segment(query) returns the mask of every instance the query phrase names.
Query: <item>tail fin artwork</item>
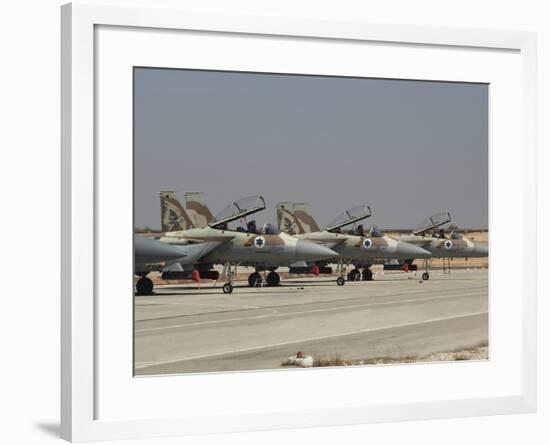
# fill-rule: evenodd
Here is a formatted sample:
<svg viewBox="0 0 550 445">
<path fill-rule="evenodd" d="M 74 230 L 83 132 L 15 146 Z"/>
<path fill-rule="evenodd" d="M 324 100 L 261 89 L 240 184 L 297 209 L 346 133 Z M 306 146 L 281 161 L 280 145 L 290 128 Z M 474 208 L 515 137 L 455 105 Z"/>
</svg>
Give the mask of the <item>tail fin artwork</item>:
<svg viewBox="0 0 550 445">
<path fill-rule="evenodd" d="M 174 191 L 160 191 L 161 213 L 161 223 L 163 232 L 170 232 L 189 229 L 194 227 L 193 221 L 187 211 L 182 206 L 178 199 L 176 197 Z"/>
<path fill-rule="evenodd" d="M 186 204 L 186 208 L 189 214 L 192 218 L 194 222 L 195 227 L 202 228 L 207 226 L 209 222 L 213 219 L 213 215 L 207 206 L 204 200 L 201 192 L 185 192 Z"/>
<path fill-rule="evenodd" d="M 277 217 L 279 229 L 286 233 L 294 235 L 320 231 L 320 228 L 308 211 L 307 211 L 304 203 L 282 202 L 277 204 Z"/>
</svg>

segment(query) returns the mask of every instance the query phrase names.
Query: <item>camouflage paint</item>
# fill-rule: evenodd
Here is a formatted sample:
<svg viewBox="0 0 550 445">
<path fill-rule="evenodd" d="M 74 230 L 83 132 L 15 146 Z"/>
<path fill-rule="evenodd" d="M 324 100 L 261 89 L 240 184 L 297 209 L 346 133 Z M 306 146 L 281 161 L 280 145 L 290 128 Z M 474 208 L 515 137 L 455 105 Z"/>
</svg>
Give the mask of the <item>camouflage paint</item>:
<svg viewBox="0 0 550 445">
<path fill-rule="evenodd" d="M 277 204 L 277 219 L 279 223 L 279 229 L 298 238 L 321 243 L 334 250 L 344 261 L 359 265 L 372 264 L 375 260 L 384 259 L 407 259 L 428 257 L 429 253 L 422 249 L 406 243 L 399 242 L 388 236 L 364 236 L 348 233 L 323 230 L 311 230 L 311 228 L 319 228 L 313 217 L 308 213 L 304 205 L 290 202 L 282 202 Z"/>
<path fill-rule="evenodd" d="M 400 240 L 420 246 L 430 252 L 434 258 L 463 258 L 488 257 L 488 245 L 481 243 L 476 243 L 465 238 L 459 239 L 444 239 L 428 236 L 409 234 L 411 235 L 403 235 L 398 239 Z"/>
<path fill-rule="evenodd" d="M 193 228 L 194 224 L 189 214 L 185 211 L 176 197 L 174 191 L 160 191 L 161 215 L 161 224 L 163 232 L 168 232 Z"/>
<path fill-rule="evenodd" d="M 303 203 L 281 202 L 277 204 L 277 217 L 279 228 L 286 233 L 299 235 L 308 233 L 321 231 L 319 226 L 311 215 L 307 211 Z"/>
<path fill-rule="evenodd" d="M 255 233 L 249 233 L 235 230 L 207 227 L 192 227 L 184 230 L 168 231 L 158 240 L 164 243 L 179 246 L 185 246 L 200 243 L 216 243 L 216 248 L 197 260 L 197 264 L 224 264 L 228 262 L 233 264 L 250 265 L 261 268 L 274 268 L 285 265 L 289 265 L 297 261 L 312 261 L 330 258 L 337 256 L 335 252 L 323 246 L 305 241 L 300 241 L 296 238 L 283 233 L 278 235 Z M 166 206 L 171 205 L 175 216 L 185 220 L 189 219 L 188 211 L 184 210 L 172 192 L 161 192 L 161 200 Z M 196 191 L 191 198 L 195 203 L 197 199 Z M 165 212 L 160 216 L 165 217 Z"/>
<path fill-rule="evenodd" d="M 194 226 L 199 228 L 206 227 L 211 220 L 213 219 L 213 215 L 207 206 L 203 198 L 203 194 L 200 192 L 185 192 L 186 208 L 188 212 L 193 219 L 194 223 Z"/>
</svg>

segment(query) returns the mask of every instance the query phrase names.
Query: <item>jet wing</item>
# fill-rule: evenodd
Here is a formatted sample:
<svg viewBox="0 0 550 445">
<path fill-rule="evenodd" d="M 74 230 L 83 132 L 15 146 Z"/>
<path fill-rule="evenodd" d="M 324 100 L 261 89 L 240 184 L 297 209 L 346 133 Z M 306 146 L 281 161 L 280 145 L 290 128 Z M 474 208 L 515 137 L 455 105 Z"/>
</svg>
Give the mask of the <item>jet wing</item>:
<svg viewBox="0 0 550 445">
<path fill-rule="evenodd" d="M 177 261 L 182 264 L 192 264 L 196 263 L 219 247 L 230 241 L 235 237 L 231 236 L 208 236 L 202 237 L 198 236 L 196 237 L 166 237 L 162 238 L 162 242 L 166 243 L 172 247 L 177 247 L 184 255 Z"/>
<path fill-rule="evenodd" d="M 143 264 L 152 263 L 167 262 L 185 258 L 187 255 L 186 251 L 177 246 L 173 246 L 148 237 L 134 235 L 134 255 L 136 264 Z"/>
<path fill-rule="evenodd" d="M 246 197 L 234 202 L 223 209 L 207 224 L 211 227 L 216 228 L 232 221 L 243 218 L 251 214 L 264 210 L 266 207 L 264 198 L 258 194 L 254 196 Z"/>
<path fill-rule="evenodd" d="M 190 245 L 190 255 L 187 259 L 193 260 L 193 263 L 199 262 L 200 260 L 233 238 L 227 237 L 223 239 L 213 240 L 209 240 L 196 244 Z"/>
<path fill-rule="evenodd" d="M 435 238 L 429 237 L 425 237 L 417 235 L 405 235 L 400 237 L 399 236 L 399 241 L 402 241 L 423 248 L 429 245 L 434 239 Z"/>
<path fill-rule="evenodd" d="M 332 250 L 333 250 L 345 242 L 345 238 L 341 238 L 337 240 L 323 241 L 319 242 L 324 246 Z"/>
</svg>

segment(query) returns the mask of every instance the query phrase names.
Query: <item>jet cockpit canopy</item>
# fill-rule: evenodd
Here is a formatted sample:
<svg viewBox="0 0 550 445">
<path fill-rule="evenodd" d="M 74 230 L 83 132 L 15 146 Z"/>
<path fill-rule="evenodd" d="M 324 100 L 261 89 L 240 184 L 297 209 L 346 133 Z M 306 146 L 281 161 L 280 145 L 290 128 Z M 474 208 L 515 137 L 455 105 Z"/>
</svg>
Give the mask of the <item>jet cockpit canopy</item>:
<svg viewBox="0 0 550 445">
<path fill-rule="evenodd" d="M 367 218 L 371 216 L 371 208 L 367 205 L 360 205 L 349 209 L 343 212 L 336 217 L 330 222 L 326 228 L 327 231 L 334 231 L 342 227 L 362 220 Z"/>
<path fill-rule="evenodd" d="M 213 219 L 207 224 L 213 228 L 217 228 L 226 227 L 229 222 L 245 217 L 248 215 L 264 210 L 266 207 L 264 198 L 260 195 L 256 195 L 243 198 L 227 206 L 215 215 Z"/>
<path fill-rule="evenodd" d="M 436 228 L 451 221 L 451 216 L 449 212 L 440 212 L 429 217 L 417 226 L 412 232 L 414 235 L 418 235 L 428 231 Z"/>
</svg>

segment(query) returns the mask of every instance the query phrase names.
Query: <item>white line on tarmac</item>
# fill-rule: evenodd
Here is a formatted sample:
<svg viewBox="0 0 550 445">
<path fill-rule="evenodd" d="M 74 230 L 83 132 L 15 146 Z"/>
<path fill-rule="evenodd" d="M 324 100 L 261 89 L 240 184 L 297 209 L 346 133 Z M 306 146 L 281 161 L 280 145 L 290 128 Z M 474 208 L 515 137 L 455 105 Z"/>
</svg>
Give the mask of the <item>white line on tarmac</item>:
<svg viewBox="0 0 550 445">
<path fill-rule="evenodd" d="M 219 307 L 234 307 L 240 309 L 266 309 L 266 307 L 258 306 L 221 305 L 212 303 L 175 302 L 166 303 L 156 300 L 156 304 L 148 304 L 136 305 L 136 307 L 144 308 L 142 307 L 170 305 L 175 306 L 181 305 L 183 306 L 187 305 L 191 306 L 195 305 Z M 331 303 L 367 298 L 384 298 L 395 295 L 391 290 L 390 291 L 366 296 L 358 296 L 342 299 L 317 300 L 309 302 L 300 303 L 300 305 Z M 442 290 L 438 288 L 430 289 L 424 289 L 418 290 L 408 290 L 400 295 L 409 294 L 407 295 L 441 292 Z M 472 290 L 477 288 L 467 288 L 453 288 L 445 290 L 445 292 L 456 292 L 464 290 Z M 216 311 L 211 311 L 209 312 L 184 314 L 184 316 L 193 316 L 208 315 Z M 285 292 L 272 292 L 261 294 L 261 296 L 280 295 Z M 136 322 L 148 322 L 157 320 L 159 319 L 141 319 Z M 241 294 L 238 296 L 250 296 L 251 294 Z M 480 290 L 486 290 L 486 287 L 479 287 Z M 181 293 L 180 297 L 186 295 Z M 282 305 L 279 307 L 284 307 L 288 305 Z M 213 294 L 204 294 L 208 296 Z M 137 332 L 141 332 L 139 329 Z"/>
<path fill-rule="evenodd" d="M 152 302 L 148 304 L 135 305 L 137 307 L 160 306 L 175 306 L 179 305 L 186 306 L 202 306 L 223 307 L 231 308 L 248 309 L 258 309 L 262 308 L 257 306 L 237 305 L 220 304 L 210 303 L 204 303 L 182 302 Z"/>
<path fill-rule="evenodd" d="M 408 327 L 417 326 L 425 324 L 484 315 L 488 315 L 487 311 L 483 312 L 477 312 L 464 314 L 455 316 L 443 317 L 409 323 L 404 323 L 375 328 L 368 328 L 337 334 L 306 338 L 302 339 L 245 348 L 237 349 L 190 357 L 169 360 L 165 361 L 149 362 L 136 362 L 135 369 L 142 369 L 147 367 L 161 365 L 207 358 L 230 354 L 234 354 L 283 346 L 313 341 L 317 341 L 363 333 L 370 333 L 378 331 Z"/>
<path fill-rule="evenodd" d="M 137 329 L 136 328 L 135 333 L 142 332 L 157 331 L 173 329 L 184 327 L 189 327 L 216 324 L 239 321 L 284 317 L 305 314 L 310 314 L 324 312 L 330 312 L 349 309 L 354 309 L 375 306 L 389 305 L 403 303 L 408 303 L 429 301 L 438 300 L 445 300 L 447 299 L 483 295 L 478 293 L 467 293 L 469 294 L 464 294 L 442 297 L 430 297 L 415 299 L 399 300 L 371 303 L 367 303 L 356 305 L 340 306 L 333 308 L 323 308 L 285 313 L 279 313 L 275 310 L 270 314 L 266 314 L 258 316 L 233 318 L 220 320 L 212 320 L 208 321 L 174 325 Z M 207 313 L 200 315 L 209 315 Z"/>
</svg>

